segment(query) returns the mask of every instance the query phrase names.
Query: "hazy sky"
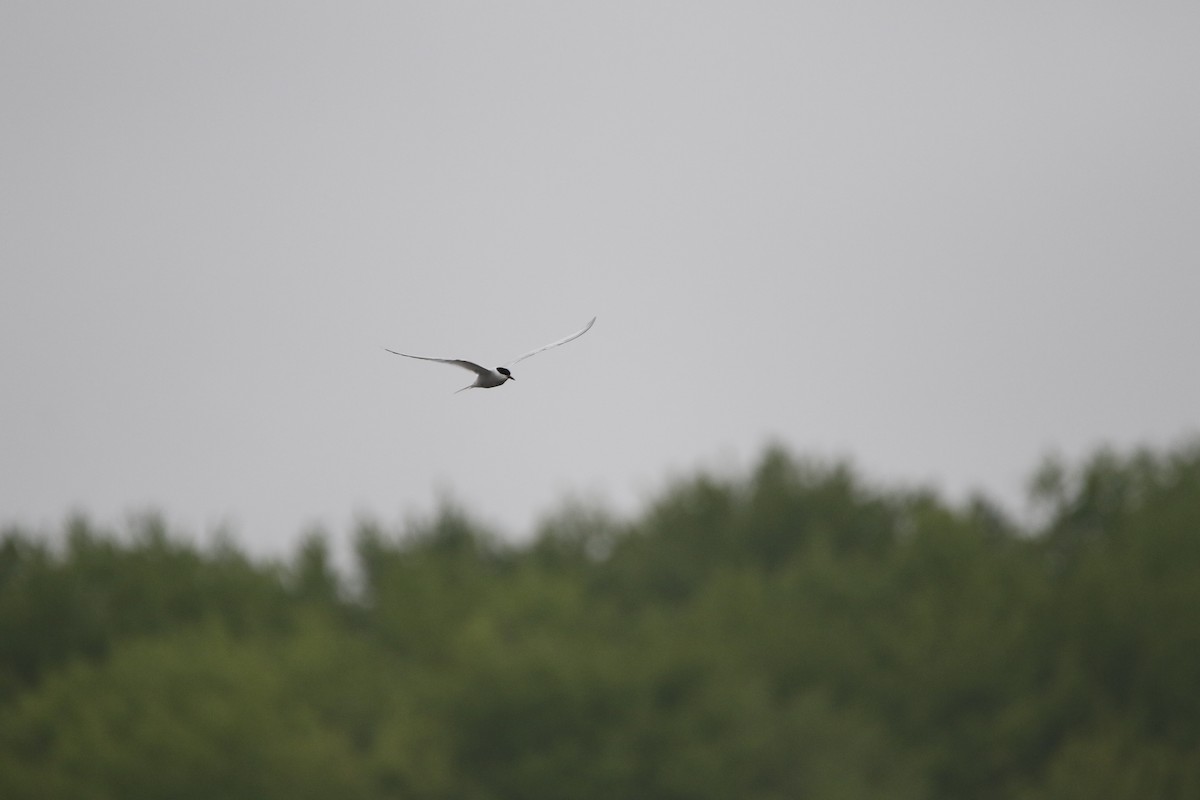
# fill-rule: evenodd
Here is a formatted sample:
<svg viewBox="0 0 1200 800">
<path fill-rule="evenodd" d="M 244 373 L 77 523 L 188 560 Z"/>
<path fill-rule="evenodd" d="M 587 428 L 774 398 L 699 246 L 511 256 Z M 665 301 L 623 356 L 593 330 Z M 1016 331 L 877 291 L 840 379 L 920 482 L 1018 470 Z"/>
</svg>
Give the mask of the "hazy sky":
<svg viewBox="0 0 1200 800">
<path fill-rule="evenodd" d="M 475 3 L 9 2 L 0 8 L 0 521 L 55 528 L 74 509 L 110 524 L 150 507 L 199 537 L 226 523 L 256 552 L 280 552 L 315 523 L 344 538 L 358 514 L 392 522 L 431 511 L 444 491 L 515 538 L 569 496 L 597 499 L 626 514 L 692 469 L 746 467 L 772 439 L 801 454 L 850 457 L 873 481 L 934 484 L 956 498 L 977 487 L 1018 509 L 1029 472 L 1048 450 L 1076 458 L 1100 443 L 1169 445 L 1200 426 L 1200 2 Z M 600 319 L 585 338 L 521 364 L 505 387 L 452 394 L 472 376 L 452 367 L 399 359 L 382 348 L 497 363 L 578 329 L 594 314 Z"/>
</svg>

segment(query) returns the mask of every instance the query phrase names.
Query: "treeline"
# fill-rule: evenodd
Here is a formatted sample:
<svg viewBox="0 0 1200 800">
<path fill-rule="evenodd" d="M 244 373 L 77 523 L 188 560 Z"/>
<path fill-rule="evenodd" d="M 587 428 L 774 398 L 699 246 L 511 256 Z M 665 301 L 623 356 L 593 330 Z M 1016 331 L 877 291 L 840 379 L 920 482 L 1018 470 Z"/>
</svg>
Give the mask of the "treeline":
<svg viewBox="0 0 1200 800">
<path fill-rule="evenodd" d="M 77 800 L 335 798 L 749 800 L 800 798 L 1069 799 L 1200 798 L 1200 444 L 1165 452 L 1099 453 L 1079 465 L 1044 464 L 1032 482 L 1044 522 L 1025 530 L 983 499 L 953 506 L 932 493 L 874 488 L 843 465 L 808 462 L 774 448 L 744 477 L 701 475 L 674 485 L 636 521 L 620 521 L 593 507 L 560 510 L 524 547 L 506 546 L 455 507 L 398 532 L 365 523 L 356 533 L 356 574 L 338 575 L 322 538 L 310 536 L 286 564 L 252 561 L 229 543 L 196 549 L 150 518 L 116 533 L 73 520 L 56 543 L 13 529 L 0 538 L 0 797 Z"/>
</svg>

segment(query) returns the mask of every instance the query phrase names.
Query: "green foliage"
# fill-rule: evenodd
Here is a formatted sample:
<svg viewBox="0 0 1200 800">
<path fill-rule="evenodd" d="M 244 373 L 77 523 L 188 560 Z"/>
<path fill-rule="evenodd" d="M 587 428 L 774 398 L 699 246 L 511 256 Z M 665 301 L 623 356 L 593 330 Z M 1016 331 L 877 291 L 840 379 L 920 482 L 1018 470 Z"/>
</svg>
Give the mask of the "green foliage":
<svg viewBox="0 0 1200 800">
<path fill-rule="evenodd" d="M 220 632 L 202 630 L 121 645 L 101 664 L 77 663 L 50 676 L 40 690 L 21 699 L 5 716 L 0 738 L 0 795 L 5 797 L 80 798 L 286 798 L 369 797 L 367 778 L 354 762 L 345 738 L 320 725 L 311 703 L 287 684 L 294 674 L 279 670 L 282 655 L 269 646 L 238 644 Z"/>
<path fill-rule="evenodd" d="M 132 636 L 162 634 L 179 627 L 217 618 L 232 631 L 249 635 L 280 629 L 289 617 L 288 598 L 272 567 L 253 564 L 228 544 L 206 555 L 169 537 L 161 520 L 152 516 L 136 522 L 126 541 L 96 530 L 83 518 L 68 522 L 64 546 L 57 550 L 34 538 L 10 533 L 0 545 L 0 676 L 0 701 L 35 682 L 43 672 L 77 656 L 102 658 L 116 639 Z"/>
<path fill-rule="evenodd" d="M 396 532 L 365 522 L 356 533 L 357 571 L 348 581 L 334 571 L 324 538 L 309 534 L 287 566 L 251 562 L 228 544 L 201 550 L 182 544 L 154 517 L 117 536 L 71 520 L 58 546 L 13 529 L 0 536 L 0 798 L 465 798 L 469 800 L 634 797 L 669 800 L 823 798 L 1192 798 L 1200 792 L 1200 445 L 1167 452 L 1099 453 L 1078 466 L 1049 460 L 1031 484 L 1045 516 L 1038 531 L 1023 530 L 982 497 L 955 508 L 929 493 L 872 490 L 845 465 L 798 461 L 774 447 L 745 478 L 700 475 L 669 488 L 638 520 L 619 521 L 600 508 L 570 503 L 544 521 L 533 542 L 506 547 L 454 506 Z"/>
</svg>

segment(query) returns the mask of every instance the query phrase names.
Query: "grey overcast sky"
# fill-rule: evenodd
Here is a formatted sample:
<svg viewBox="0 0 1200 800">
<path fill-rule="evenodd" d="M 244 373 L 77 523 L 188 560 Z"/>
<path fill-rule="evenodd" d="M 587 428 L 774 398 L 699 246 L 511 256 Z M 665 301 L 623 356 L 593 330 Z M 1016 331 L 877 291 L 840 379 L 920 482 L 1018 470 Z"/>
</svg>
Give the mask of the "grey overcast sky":
<svg viewBox="0 0 1200 800">
<path fill-rule="evenodd" d="M 149 508 L 200 538 L 225 524 L 254 552 L 286 552 L 311 524 L 344 538 L 360 514 L 390 523 L 430 512 L 448 491 L 479 518 L 518 539 L 569 496 L 599 501 L 632 514 L 676 475 L 750 465 L 770 440 L 801 454 L 850 458 L 872 481 L 936 486 L 955 499 L 978 488 L 1019 512 L 1027 476 L 1047 451 L 1077 458 L 1099 444 L 1169 446 L 1200 426 L 1200 2 L 675 2 L 599 3 L 9 2 L 0 3 L 0 522 L 55 529 L 74 510 L 110 525 Z M 594 314 L 600 319 L 586 337 L 519 365 L 515 384 L 454 395 L 469 373 L 388 355 L 382 348 L 497 363 L 580 328 Z"/>
</svg>

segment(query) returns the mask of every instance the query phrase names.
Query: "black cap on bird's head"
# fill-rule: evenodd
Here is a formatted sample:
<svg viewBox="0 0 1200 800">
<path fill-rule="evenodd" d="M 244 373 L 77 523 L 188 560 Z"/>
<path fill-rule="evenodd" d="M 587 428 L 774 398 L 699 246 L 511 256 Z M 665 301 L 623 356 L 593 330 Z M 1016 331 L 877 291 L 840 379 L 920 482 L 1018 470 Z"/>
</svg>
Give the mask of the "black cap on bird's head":
<svg viewBox="0 0 1200 800">
<path fill-rule="evenodd" d="M 504 375 L 511 379 L 514 379 L 509 369 L 505 367 L 498 367 L 496 371 L 503 375 Z"/>
</svg>

